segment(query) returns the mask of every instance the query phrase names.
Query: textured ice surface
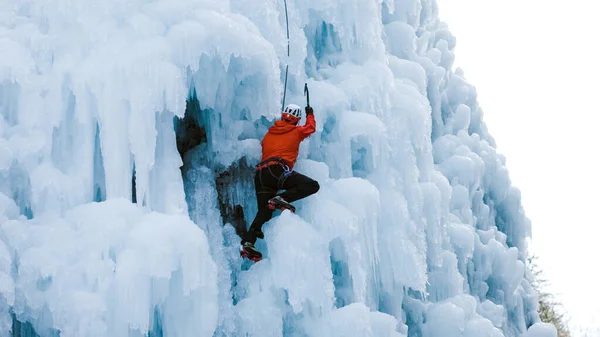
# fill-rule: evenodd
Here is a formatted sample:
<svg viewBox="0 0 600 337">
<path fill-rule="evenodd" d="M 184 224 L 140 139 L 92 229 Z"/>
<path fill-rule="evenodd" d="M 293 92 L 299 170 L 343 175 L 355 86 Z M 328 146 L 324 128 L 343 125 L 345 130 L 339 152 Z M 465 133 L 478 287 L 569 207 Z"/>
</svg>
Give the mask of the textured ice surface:
<svg viewBox="0 0 600 337">
<path fill-rule="evenodd" d="M 102 203 L 87 203 L 69 210 L 63 218 L 39 216 L 31 220 L 10 220 L 2 224 L 3 236 L 8 247 L 2 246 L 3 257 L 12 255 L 14 259 L 14 291 L 4 292 L 7 301 L 14 304 L 12 310 L 20 320 L 34 322 L 33 326 L 41 332 L 49 328 L 60 331 L 62 336 L 94 336 L 98 335 L 123 336 L 150 331 L 154 320 L 160 320 L 164 330 L 175 335 L 207 334 L 215 329 L 217 301 L 216 265 L 209 255 L 209 245 L 204 233 L 185 216 L 146 212 L 125 199 L 112 199 Z M 3 277 L 3 289 L 11 284 L 12 279 Z"/>
<path fill-rule="evenodd" d="M 474 87 L 452 69 L 455 39 L 438 17 L 434 0 L 314 0 L 288 0 L 290 50 L 288 59 L 284 1 L 212 0 L 89 0 L 11 0 L 0 3 L 0 336 L 377 336 L 503 336 L 552 337 L 557 331 L 538 321 L 537 300 L 524 264 L 531 227 L 520 203 L 520 192 L 511 185 L 504 157 L 496 152 L 494 140 L 487 131 Z M 279 213 L 264 226 L 265 238 L 256 244 L 266 258 L 256 265 L 238 258 L 239 230 L 251 222 L 256 210 L 252 168 L 260 159 L 260 140 L 280 110 L 285 66 L 289 65 L 286 102 L 304 105 L 303 84 L 308 83 L 318 131 L 302 144 L 296 170 L 318 180 L 322 189 L 310 198 L 296 202 L 298 213 Z"/>
</svg>

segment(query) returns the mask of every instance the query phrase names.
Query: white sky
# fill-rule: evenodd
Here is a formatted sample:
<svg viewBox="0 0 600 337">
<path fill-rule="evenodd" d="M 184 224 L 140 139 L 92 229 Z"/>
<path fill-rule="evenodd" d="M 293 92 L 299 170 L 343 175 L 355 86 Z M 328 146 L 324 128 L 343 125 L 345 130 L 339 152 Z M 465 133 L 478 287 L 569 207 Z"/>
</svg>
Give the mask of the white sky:
<svg viewBox="0 0 600 337">
<path fill-rule="evenodd" d="M 462 68 L 468 81 L 477 88 L 479 102 L 484 112 L 484 121 L 497 143 L 498 150 L 507 157 L 507 166 L 513 184 L 521 190 L 526 215 L 532 220 L 533 234 L 530 251 L 539 256 L 541 266 L 551 285 L 549 289 L 561 300 L 569 317 L 573 337 L 583 336 L 578 330 L 599 329 L 589 336 L 600 336 L 600 141 L 598 137 L 600 108 L 600 26 L 598 22 L 600 2 L 596 0 L 549 1 L 545 0 L 437 0 L 440 10 L 439 16 L 457 39 L 455 66 Z"/>
</svg>

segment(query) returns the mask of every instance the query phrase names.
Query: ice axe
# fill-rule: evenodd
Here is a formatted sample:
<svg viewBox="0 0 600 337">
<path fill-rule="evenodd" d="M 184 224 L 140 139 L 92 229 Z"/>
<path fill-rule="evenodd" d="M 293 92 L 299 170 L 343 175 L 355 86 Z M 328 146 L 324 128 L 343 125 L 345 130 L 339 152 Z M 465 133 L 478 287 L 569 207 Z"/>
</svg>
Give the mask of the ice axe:
<svg viewBox="0 0 600 337">
<path fill-rule="evenodd" d="M 309 100 L 309 90 L 306 82 L 304 88 L 304 94 L 306 97 L 307 103 L 307 107 L 310 107 Z"/>
</svg>

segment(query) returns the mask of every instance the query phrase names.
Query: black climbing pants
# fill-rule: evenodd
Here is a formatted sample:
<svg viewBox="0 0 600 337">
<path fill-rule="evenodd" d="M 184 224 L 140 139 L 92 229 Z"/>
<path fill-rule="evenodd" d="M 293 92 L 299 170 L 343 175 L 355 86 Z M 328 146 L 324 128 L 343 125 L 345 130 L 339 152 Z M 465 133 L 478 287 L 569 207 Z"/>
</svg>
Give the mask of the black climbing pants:
<svg viewBox="0 0 600 337">
<path fill-rule="evenodd" d="M 248 231 L 242 235 L 242 242 L 248 242 L 255 243 L 258 235 L 262 235 L 262 228 L 263 224 L 271 219 L 274 211 L 268 208 L 268 201 L 272 198 L 276 196 L 279 190 L 286 190 L 278 195 L 289 203 L 309 196 L 317 192 L 320 187 L 318 182 L 308 177 L 292 170 L 286 178 L 284 169 L 280 164 L 275 164 L 256 171 L 254 180 L 258 209 L 256 216 Z"/>
</svg>

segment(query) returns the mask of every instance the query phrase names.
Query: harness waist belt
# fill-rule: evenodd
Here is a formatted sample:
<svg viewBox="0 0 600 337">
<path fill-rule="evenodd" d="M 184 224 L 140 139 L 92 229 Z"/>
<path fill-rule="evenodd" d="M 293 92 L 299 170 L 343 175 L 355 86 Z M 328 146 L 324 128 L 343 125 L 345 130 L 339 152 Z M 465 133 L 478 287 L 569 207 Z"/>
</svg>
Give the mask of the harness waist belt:
<svg viewBox="0 0 600 337">
<path fill-rule="evenodd" d="M 283 158 L 277 157 L 271 157 L 257 164 L 256 167 L 257 171 L 267 167 L 272 164 L 278 164 L 284 166 L 284 168 L 289 169 L 289 163 L 285 160 Z"/>
</svg>

